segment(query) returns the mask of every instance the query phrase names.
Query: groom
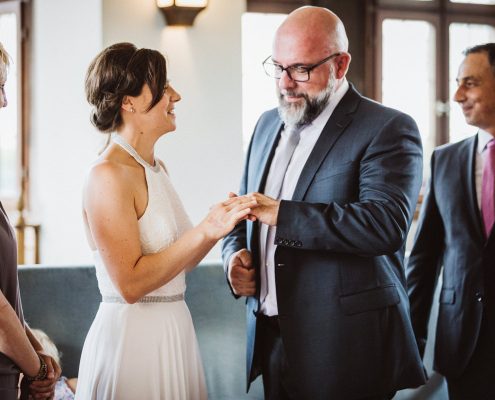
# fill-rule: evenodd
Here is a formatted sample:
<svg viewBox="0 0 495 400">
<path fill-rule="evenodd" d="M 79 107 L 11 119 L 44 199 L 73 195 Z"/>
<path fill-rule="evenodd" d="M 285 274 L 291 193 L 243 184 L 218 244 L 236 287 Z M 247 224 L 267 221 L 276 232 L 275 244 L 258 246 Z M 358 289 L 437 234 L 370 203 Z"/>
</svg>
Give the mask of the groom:
<svg viewBox="0 0 495 400">
<path fill-rule="evenodd" d="M 265 112 L 257 123 L 247 155 L 240 193 L 257 192 L 258 207 L 253 210 L 252 221 L 238 225 L 223 241 L 223 256 L 228 280 L 235 296 L 247 296 L 247 385 L 262 374 L 266 399 L 390 399 L 398 389 L 423 385 L 425 376 L 411 327 L 403 266 L 405 239 L 413 216 L 422 176 L 422 153 L 419 133 L 413 120 L 408 116 L 362 97 L 345 77 L 351 59 L 345 30 L 340 18 L 325 8 L 304 7 L 292 12 L 276 32 L 272 55 L 264 61 L 265 72 L 275 80 L 279 101 L 279 109 Z"/>
</svg>

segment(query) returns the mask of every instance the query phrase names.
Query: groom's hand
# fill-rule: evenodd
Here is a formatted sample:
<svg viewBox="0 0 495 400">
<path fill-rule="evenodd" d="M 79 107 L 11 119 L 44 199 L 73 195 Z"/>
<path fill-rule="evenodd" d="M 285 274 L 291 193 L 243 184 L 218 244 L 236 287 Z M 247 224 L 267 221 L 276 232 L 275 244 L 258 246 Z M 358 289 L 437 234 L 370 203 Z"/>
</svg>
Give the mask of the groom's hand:
<svg viewBox="0 0 495 400">
<path fill-rule="evenodd" d="M 232 288 L 234 293 L 239 296 L 250 296 L 255 295 L 256 291 L 255 271 L 252 265 L 252 257 L 250 252 L 246 249 L 242 249 L 231 256 L 228 267 L 228 279 Z"/>
<path fill-rule="evenodd" d="M 248 195 L 256 200 L 256 207 L 251 210 L 250 218 L 249 219 L 253 220 L 257 220 L 261 223 L 268 225 L 273 226 L 277 225 L 278 214 L 280 206 L 280 200 L 272 198 L 260 193 L 252 193 Z"/>
</svg>

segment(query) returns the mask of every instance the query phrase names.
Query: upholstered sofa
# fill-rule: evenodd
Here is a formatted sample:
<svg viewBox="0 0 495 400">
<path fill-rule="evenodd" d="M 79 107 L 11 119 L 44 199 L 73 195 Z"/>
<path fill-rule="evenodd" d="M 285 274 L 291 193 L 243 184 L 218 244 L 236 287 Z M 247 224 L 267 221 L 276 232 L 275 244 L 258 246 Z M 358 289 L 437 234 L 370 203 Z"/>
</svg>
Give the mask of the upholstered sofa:
<svg viewBox="0 0 495 400">
<path fill-rule="evenodd" d="M 203 263 L 187 275 L 186 300 L 193 318 L 203 359 L 210 400 L 220 400 L 263 399 L 261 380 L 257 380 L 252 387 L 249 394 L 245 394 L 245 312 L 243 300 L 235 300 L 227 287 L 223 270 L 219 262 Z M 31 327 L 43 329 L 54 341 L 62 354 L 63 374 L 69 377 L 77 376 L 80 355 L 85 336 L 97 310 L 100 300 L 94 266 L 41 266 L 20 266 L 19 277 L 25 317 Z M 395 400 L 418 399 L 447 400 L 443 380 L 438 375 L 433 374 L 428 385 L 415 390 L 408 390 L 398 393 Z M 427 348 L 427 367 L 431 367 L 432 343 Z"/>
</svg>

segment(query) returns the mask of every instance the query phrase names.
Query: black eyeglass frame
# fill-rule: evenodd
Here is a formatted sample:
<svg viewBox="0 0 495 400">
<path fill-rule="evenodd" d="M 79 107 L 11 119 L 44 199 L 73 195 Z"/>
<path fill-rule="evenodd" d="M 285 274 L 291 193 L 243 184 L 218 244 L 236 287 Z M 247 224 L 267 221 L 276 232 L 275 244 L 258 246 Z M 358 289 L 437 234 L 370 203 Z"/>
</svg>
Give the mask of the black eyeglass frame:
<svg viewBox="0 0 495 400">
<path fill-rule="evenodd" d="M 268 62 L 271 57 L 271 55 L 264 60 L 262 64 L 264 68 L 266 75 L 272 78 L 276 79 L 280 79 L 284 71 L 286 71 L 289 78 L 296 82 L 306 82 L 310 80 L 310 72 L 319 66 L 327 62 L 335 57 L 337 57 L 343 54 L 342 52 L 336 52 L 316 63 L 308 66 L 302 65 L 291 65 L 287 67 L 283 67 L 282 65 L 276 63 Z M 290 71 L 296 69 L 294 68 L 304 69 L 307 74 L 307 79 L 303 80 L 299 79 L 294 79 L 292 76 Z M 276 77 L 269 74 L 265 66 L 268 64 L 280 68 L 280 76 Z"/>
</svg>

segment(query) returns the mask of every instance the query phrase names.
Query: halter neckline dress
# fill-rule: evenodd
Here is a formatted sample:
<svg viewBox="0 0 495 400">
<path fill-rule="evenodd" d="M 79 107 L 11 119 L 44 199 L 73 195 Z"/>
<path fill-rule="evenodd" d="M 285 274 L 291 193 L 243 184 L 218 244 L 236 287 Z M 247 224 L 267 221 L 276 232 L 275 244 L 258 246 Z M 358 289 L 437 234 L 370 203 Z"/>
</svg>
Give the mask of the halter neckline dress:
<svg viewBox="0 0 495 400">
<path fill-rule="evenodd" d="M 181 273 L 163 286 L 151 292 L 135 304 L 126 304 L 112 282 L 100 255 L 97 249 L 94 253 L 96 273 L 102 301 L 85 341 L 81 358 L 76 395 L 76 399 L 85 400 L 93 399 L 100 400 L 199 400 L 208 399 L 203 369 L 196 336 L 189 310 L 184 300 L 185 285 L 185 272 Z M 144 161 L 134 149 L 118 135 L 114 135 L 113 140 L 131 155 L 144 168 L 148 189 L 148 204 L 144 213 L 138 221 L 142 254 L 156 253 L 168 247 L 192 226 L 183 206 L 162 165 L 157 160 L 153 166 Z"/>
</svg>

